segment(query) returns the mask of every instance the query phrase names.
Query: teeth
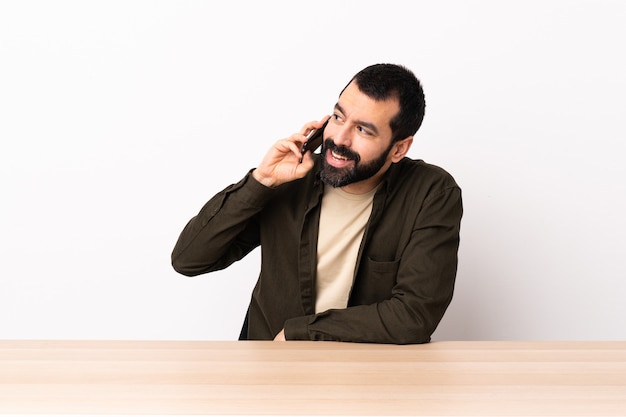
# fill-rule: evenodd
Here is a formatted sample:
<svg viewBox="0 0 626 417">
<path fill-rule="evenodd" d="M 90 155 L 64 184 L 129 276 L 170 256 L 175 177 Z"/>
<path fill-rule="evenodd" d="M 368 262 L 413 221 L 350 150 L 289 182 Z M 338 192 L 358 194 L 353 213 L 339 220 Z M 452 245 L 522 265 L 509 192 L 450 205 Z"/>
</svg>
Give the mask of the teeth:
<svg viewBox="0 0 626 417">
<path fill-rule="evenodd" d="M 333 158 L 342 160 L 346 161 L 349 159 L 341 155 L 337 154 L 333 151 L 331 151 Z"/>
</svg>

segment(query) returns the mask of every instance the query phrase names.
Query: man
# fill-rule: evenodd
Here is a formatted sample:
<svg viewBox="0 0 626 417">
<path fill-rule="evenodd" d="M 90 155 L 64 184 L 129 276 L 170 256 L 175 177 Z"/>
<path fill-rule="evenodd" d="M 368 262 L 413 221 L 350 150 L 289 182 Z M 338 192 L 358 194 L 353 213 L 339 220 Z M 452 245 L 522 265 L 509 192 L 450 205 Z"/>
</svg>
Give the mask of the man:
<svg viewBox="0 0 626 417">
<path fill-rule="evenodd" d="M 452 299 L 457 266 L 460 224 L 462 213 L 461 190 L 450 175 L 439 167 L 405 157 L 423 120 L 425 105 L 421 84 L 409 69 L 393 64 L 375 64 L 357 73 L 341 93 L 330 118 L 308 123 L 296 134 L 275 143 L 258 166 L 241 180 L 214 196 L 184 228 L 172 253 L 172 264 L 176 271 L 191 276 L 223 269 L 261 245 L 262 268 L 248 310 L 240 338 L 260 340 L 322 340 L 400 344 L 428 342 Z M 301 153 L 301 147 L 311 129 L 321 128 L 327 119 L 321 154 Z"/>
</svg>

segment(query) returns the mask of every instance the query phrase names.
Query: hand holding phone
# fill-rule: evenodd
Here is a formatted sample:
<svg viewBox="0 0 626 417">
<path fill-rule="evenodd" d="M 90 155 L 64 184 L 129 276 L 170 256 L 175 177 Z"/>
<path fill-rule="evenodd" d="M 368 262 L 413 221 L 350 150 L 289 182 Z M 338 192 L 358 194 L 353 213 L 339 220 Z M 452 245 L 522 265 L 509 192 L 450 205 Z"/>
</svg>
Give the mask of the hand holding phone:
<svg viewBox="0 0 626 417">
<path fill-rule="evenodd" d="M 324 129 L 328 123 L 328 119 L 321 128 L 312 130 L 307 136 L 306 140 L 302 146 L 301 151 L 303 155 L 308 151 L 314 152 L 323 142 L 323 133 Z"/>
</svg>

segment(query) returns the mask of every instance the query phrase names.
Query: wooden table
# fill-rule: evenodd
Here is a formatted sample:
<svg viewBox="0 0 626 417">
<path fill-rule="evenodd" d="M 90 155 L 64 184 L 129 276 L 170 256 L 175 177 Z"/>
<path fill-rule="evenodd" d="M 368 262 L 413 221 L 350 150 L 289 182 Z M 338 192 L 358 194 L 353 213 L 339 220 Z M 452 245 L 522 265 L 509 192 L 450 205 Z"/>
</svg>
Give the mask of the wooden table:
<svg viewBox="0 0 626 417">
<path fill-rule="evenodd" d="M 0 341 L 0 414 L 135 414 L 162 415 L 227 414 L 250 415 L 538 415 L 626 415 L 626 342 L 435 342 L 424 345 L 400 346 L 323 342 L 107 341 Z"/>
</svg>

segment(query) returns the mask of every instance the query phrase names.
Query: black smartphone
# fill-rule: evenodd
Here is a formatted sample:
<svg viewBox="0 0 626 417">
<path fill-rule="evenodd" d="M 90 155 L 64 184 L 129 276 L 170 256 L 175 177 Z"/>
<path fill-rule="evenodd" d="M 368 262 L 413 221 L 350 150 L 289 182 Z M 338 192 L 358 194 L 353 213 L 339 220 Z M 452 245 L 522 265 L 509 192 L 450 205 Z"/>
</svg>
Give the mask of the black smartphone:
<svg viewBox="0 0 626 417">
<path fill-rule="evenodd" d="M 321 128 L 313 130 L 307 135 L 307 138 L 303 145 L 300 152 L 304 155 L 305 151 L 309 151 L 313 152 L 322 144 L 323 140 L 323 133 L 324 129 L 328 123 L 328 119 Z"/>
</svg>

